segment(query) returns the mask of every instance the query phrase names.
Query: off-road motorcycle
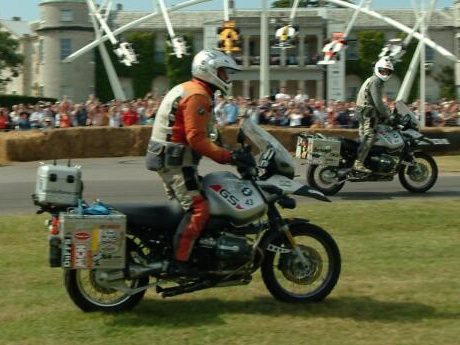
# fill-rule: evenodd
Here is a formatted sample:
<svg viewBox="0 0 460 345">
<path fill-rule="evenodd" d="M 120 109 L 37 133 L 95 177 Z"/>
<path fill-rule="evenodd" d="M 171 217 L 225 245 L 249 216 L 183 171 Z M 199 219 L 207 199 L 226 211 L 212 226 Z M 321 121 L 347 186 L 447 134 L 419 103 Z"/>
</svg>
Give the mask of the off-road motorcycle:
<svg viewBox="0 0 460 345">
<path fill-rule="evenodd" d="M 148 288 L 154 288 L 163 298 L 215 287 L 245 285 L 250 283 L 255 272 L 260 269 L 263 282 L 271 294 L 279 300 L 289 302 L 314 302 L 322 300 L 331 293 L 338 280 L 341 268 L 341 258 L 338 246 L 330 234 L 321 228 L 302 218 L 284 218 L 277 208 L 295 209 L 297 201 L 289 195 L 305 196 L 324 201 L 330 201 L 324 194 L 294 180 L 294 160 L 285 148 L 272 136 L 246 118 L 240 128 L 239 143 L 244 146 L 240 149 L 250 150 L 247 139 L 257 146 L 260 152 L 256 168 L 242 165 L 238 166 L 239 175 L 231 172 L 213 172 L 203 177 L 203 190 L 209 202 L 211 217 L 202 235 L 195 243 L 190 259 L 192 271 L 179 276 L 168 273 L 167 267 L 173 256 L 173 236 L 183 215 L 179 204 L 127 204 L 111 205 L 112 211 L 126 215 L 126 255 L 123 268 L 114 269 L 75 269 L 62 262 L 67 260 L 70 254 L 62 240 L 71 240 L 62 237 L 62 229 L 59 223 L 60 215 L 69 213 L 68 206 L 48 204 L 34 200 L 41 208 L 39 212 L 48 211 L 52 216 L 49 223 L 50 237 L 50 261 L 52 266 L 64 267 L 65 288 L 73 302 L 84 311 L 119 311 L 131 309 L 140 302 Z M 92 235 L 79 232 L 75 235 L 85 239 Z M 113 232 L 105 235 L 109 241 L 117 236 Z"/>
<path fill-rule="evenodd" d="M 417 118 L 403 102 L 397 102 L 390 121 L 378 125 L 376 131 L 376 139 L 364 163 L 366 167 L 373 171 L 369 174 L 356 171 L 351 168 L 356 158 L 359 145 L 359 140 L 344 138 L 326 138 L 320 134 L 312 135 L 305 135 L 306 140 L 311 139 L 325 140 L 330 139 L 339 141 L 340 148 L 336 154 L 336 164 L 319 164 L 314 156 L 324 154 L 328 156 L 327 152 L 314 152 L 308 157 L 312 157 L 313 164 L 308 164 L 306 175 L 308 185 L 322 192 L 326 195 L 333 195 L 339 192 L 346 182 L 392 181 L 394 176 L 398 175 L 400 182 L 404 188 L 411 192 L 418 193 L 426 192 L 436 183 L 438 175 L 438 167 L 432 156 L 422 150 L 426 145 L 445 144 L 445 139 L 430 139 L 419 132 Z"/>
</svg>

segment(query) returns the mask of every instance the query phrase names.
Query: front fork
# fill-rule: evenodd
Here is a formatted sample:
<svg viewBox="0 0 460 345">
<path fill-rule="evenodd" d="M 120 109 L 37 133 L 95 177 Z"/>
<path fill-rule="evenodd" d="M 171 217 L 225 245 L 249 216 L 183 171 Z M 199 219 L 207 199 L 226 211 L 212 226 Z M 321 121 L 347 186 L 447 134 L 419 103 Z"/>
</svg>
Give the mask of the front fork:
<svg viewBox="0 0 460 345">
<path fill-rule="evenodd" d="M 281 233 L 285 235 L 293 250 L 304 266 L 308 266 L 308 261 L 304 256 L 300 247 L 295 240 L 295 239 L 291 232 L 288 224 L 281 216 L 279 212 L 274 205 L 271 205 L 268 213 L 270 221 L 270 225 L 272 229 L 277 229 Z"/>
</svg>

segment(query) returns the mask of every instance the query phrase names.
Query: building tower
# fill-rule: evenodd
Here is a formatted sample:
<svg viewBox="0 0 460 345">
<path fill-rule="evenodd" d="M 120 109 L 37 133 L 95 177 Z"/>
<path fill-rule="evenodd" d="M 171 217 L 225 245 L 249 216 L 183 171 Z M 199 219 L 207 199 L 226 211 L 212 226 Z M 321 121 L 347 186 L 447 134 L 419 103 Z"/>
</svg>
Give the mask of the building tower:
<svg viewBox="0 0 460 345">
<path fill-rule="evenodd" d="M 454 23 L 455 36 L 454 51 L 457 58 L 457 62 L 455 64 L 455 75 L 456 97 L 458 102 L 460 99 L 460 0 L 454 0 Z"/>
<path fill-rule="evenodd" d="M 40 21 L 36 30 L 38 37 L 38 62 L 40 66 L 38 70 L 38 87 L 42 96 L 61 99 L 66 95 L 75 102 L 86 100 L 89 94 L 94 93 L 95 73 L 95 66 L 93 54 L 87 54 L 70 63 L 63 63 L 62 60 L 80 48 L 94 40 L 95 35 L 90 20 L 86 0 L 41 0 L 40 5 Z"/>
</svg>

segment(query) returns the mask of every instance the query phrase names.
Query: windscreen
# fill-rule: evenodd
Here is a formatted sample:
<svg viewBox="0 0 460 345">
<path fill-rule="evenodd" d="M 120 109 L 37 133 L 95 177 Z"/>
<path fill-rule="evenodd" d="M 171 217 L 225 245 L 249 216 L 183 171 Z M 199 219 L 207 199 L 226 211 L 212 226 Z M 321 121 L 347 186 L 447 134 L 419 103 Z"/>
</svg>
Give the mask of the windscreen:
<svg viewBox="0 0 460 345">
<path fill-rule="evenodd" d="M 275 152 L 274 160 L 279 174 L 289 177 L 293 177 L 295 172 L 295 164 L 291 155 L 279 141 L 266 131 L 256 124 L 249 118 L 244 118 L 241 127 L 244 133 L 259 149 L 262 153 L 266 151 L 269 145 Z"/>
</svg>

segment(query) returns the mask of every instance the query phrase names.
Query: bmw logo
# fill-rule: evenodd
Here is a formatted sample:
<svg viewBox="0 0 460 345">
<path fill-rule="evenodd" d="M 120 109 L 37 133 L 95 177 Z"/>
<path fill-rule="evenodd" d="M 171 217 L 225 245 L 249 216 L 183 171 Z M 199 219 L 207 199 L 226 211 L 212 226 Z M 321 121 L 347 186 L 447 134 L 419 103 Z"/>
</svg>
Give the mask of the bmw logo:
<svg viewBox="0 0 460 345">
<path fill-rule="evenodd" d="M 251 196 L 253 192 L 252 191 L 250 188 L 246 187 L 241 190 L 241 191 L 244 196 Z"/>
</svg>

